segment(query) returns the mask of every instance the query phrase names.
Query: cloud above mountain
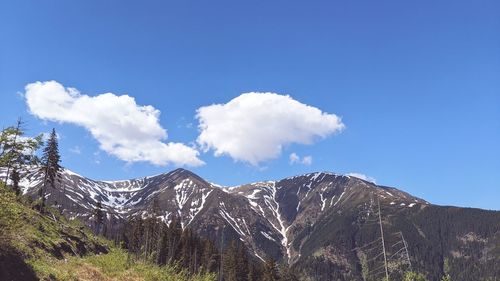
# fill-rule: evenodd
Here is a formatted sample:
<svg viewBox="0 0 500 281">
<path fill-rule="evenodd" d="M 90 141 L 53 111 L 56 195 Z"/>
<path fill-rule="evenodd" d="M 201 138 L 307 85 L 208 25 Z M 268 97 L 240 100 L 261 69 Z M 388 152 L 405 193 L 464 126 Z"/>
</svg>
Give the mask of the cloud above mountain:
<svg viewBox="0 0 500 281">
<path fill-rule="evenodd" d="M 289 161 L 290 165 L 296 164 L 311 165 L 313 160 L 312 156 L 307 156 L 301 157 L 296 153 L 294 152 L 289 155 Z"/>
<path fill-rule="evenodd" d="M 132 162 L 144 161 L 156 165 L 199 166 L 205 163 L 198 158 L 199 152 L 195 149 L 182 143 L 170 142 L 164 142 L 167 138 L 167 131 L 159 123 L 160 111 L 149 105 L 144 106 L 138 105 L 133 97 L 126 95 L 116 95 L 112 93 L 106 93 L 95 96 L 89 96 L 81 93 L 75 88 L 66 88 L 61 84 L 55 81 L 46 81 L 26 84 L 24 96 L 28 107 L 31 114 L 43 120 L 74 124 L 86 128 L 98 142 L 101 149 L 123 161 Z"/>
<path fill-rule="evenodd" d="M 261 162 L 279 157 L 284 147 L 291 144 L 312 144 L 316 141 L 327 137 L 343 130 L 345 126 L 337 115 L 323 112 L 318 108 L 301 103 L 289 96 L 272 93 L 262 93 L 252 92 L 243 94 L 224 104 L 215 104 L 198 108 L 196 116 L 199 122 L 199 134 L 197 142 L 205 152 L 213 149 L 215 156 L 227 155 L 236 161 L 246 162 L 256 166 Z"/>
<path fill-rule="evenodd" d="M 367 181 L 371 182 L 376 183 L 376 179 L 374 178 L 361 173 L 352 172 L 345 175 L 354 177 Z"/>
</svg>

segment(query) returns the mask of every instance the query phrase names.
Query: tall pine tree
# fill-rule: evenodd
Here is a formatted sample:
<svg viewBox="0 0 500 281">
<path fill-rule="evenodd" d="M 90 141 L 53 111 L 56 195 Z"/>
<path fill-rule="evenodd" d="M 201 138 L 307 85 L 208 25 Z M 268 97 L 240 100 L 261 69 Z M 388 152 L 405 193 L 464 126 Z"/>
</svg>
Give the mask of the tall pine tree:
<svg viewBox="0 0 500 281">
<path fill-rule="evenodd" d="M 96 206 L 94 211 L 95 221 L 94 220 L 95 227 L 95 231 L 98 235 L 102 234 L 102 232 L 104 221 L 104 210 L 103 210 L 101 201 L 97 201 Z"/>
<path fill-rule="evenodd" d="M 44 175 L 44 179 L 42 187 L 40 189 L 39 193 L 41 200 L 40 210 L 43 211 L 45 206 L 45 192 L 48 183 L 52 188 L 55 188 L 56 179 L 59 182 L 62 168 L 59 163 L 60 163 L 60 157 L 58 148 L 58 144 L 57 135 L 54 128 L 50 135 L 46 145 L 43 150 L 42 163 L 41 171 Z"/>
</svg>

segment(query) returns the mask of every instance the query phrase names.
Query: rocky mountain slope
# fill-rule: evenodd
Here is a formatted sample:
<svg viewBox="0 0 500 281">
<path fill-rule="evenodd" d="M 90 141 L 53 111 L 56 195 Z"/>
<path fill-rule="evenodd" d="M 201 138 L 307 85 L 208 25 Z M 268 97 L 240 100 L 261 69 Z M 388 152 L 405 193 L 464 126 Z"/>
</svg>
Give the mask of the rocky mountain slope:
<svg viewBox="0 0 500 281">
<path fill-rule="evenodd" d="M 183 169 L 178 169 L 171 172 L 154 176 L 123 181 L 95 181 L 65 170 L 57 187 L 49 191 L 48 204 L 60 205 L 65 217 L 79 218 L 91 225 L 96 203 L 101 202 L 106 211 L 110 231 L 117 230 L 123 220 L 135 215 L 146 216 L 153 214 L 168 222 L 175 216 L 180 219 L 182 227 L 192 228 L 202 235 L 217 241 L 241 240 L 255 257 L 262 260 L 270 257 L 298 269 L 305 279 L 316 280 L 372 280 L 381 276 L 375 271 L 380 265 L 378 242 L 380 236 L 378 220 L 378 202 L 380 202 L 382 225 L 386 232 L 385 239 L 389 246 L 400 242 L 400 233 L 405 235 L 411 262 L 433 280 L 462 263 L 474 261 L 472 271 L 492 265 L 499 269 L 500 261 L 500 212 L 436 206 L 394 188 L 382 186 L 354 177 L 323 172 L 296 176 L 276 181 L 259 182 L 232 187 L 222 187 L 208 182 L 191 172 Z M 35 197 L 43 178 L 35 169 L 23 174 L 21 185 L 25 194 Z M 388 251 L 394 261 L 394 269 L 402 258 L 397 247 Z M 487 269 L 486 277 L 500 274 Z M 462 270 L 461 275 L 473 274 Z"/>
</svg>

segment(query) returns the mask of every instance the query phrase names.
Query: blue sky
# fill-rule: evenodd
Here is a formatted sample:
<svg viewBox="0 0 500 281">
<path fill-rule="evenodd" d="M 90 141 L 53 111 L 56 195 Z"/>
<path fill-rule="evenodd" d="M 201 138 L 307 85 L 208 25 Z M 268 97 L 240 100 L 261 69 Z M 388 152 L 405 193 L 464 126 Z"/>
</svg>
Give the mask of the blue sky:
<svg viewBox="0 0 500 281">
<path fill-rule="evenodd" d="M 377 183 L 397 187 L 436 204 L 466 206 L 500 210 L 500 35 L 499 1 L 142 1 L 3 1 L 0 5 L 0 126 L 11 125 L 20 115 L 27 123 L 28 133 L 48 132 L 54 126 L 59 133 L 63 166 L 86 176 L 97 179 L 119 179 L 145 176 L 175 169 L 176 164 L 155 165 L 148 161 L 125 161 L 103 149 L 84 121 L 60 122 L 45 120 L 28 111 L 25 86 L 36 81 L 55 81 L 65 87 L 74 87 L 84 96 L 96 97 L 104 93 L 113 93 L 114 97 L 126 95 L 134 98 L 137 106 L 152 106 L 161 113 L 156 123 L 169 134 L 163 143 L 173 142 L 196 148 L 205 165 L 188 168 L 208 180 L 225 185 L 279 178 L 312 171 L 355 172 L 374 178 Z M 332 123 L 323 130 L 305 133 L 309 141 L 294 139 L 297 132 L 292 130 L 289 141 L 285 140 L 277 156 L 251 163 L 228 153 L 214 157 L 214 147 L 205 152 L 196 141 L 200 137 L 198 108 L 215 104 L 226 105 L 247 92 L 266 92 L 288 95 L 304 109 L 306 105 L 317 108 L 327 115 L 340 117 L 345 129 L 339 129 Z M 291 165 L 290 156 L 293 152 L 301 158 Z M 97 116 L 99 112 L 89 109 L 88 116 Z M 244 139 L 259 144 L 251 135 Z M 278 95 L 285 109 L 288 102 Z M 225 142 L 223 136 L 217 135 L 217 142 Z M 301 163 L 309 155 L 312 163 Z M 242 153 L 251 153 L 253 148 L 245 148 Z M 266 117 L 266 111 L 255 115 Z"/>
</svg>

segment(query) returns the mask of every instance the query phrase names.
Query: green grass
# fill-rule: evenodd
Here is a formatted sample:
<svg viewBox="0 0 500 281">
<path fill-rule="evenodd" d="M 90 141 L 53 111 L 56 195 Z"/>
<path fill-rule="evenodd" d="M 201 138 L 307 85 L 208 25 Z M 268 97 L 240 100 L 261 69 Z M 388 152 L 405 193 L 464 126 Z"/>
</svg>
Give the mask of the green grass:
<svg viewBox="0 0 500 281">
<path fill-rule="evenodd" d="M 126 251 L 119 249 L 114 249 L 107 254 L 97 255 L 91 255 L 81 258 L 75 257 L 71 257 L 66 260 L 32 260 L 28 262 L 34 269 L 42 280 L 59 280 L 64 281 L 68 280 L 117 281 L 134 281 L 138 280 L 151 281 L 215 281 L 215 275 L 211 274 L 203 274 L 192 276 L 168 266 L 159 266 L 148 263 L 130 261 Z"/>
<path fill-rule="evenodd" d="M 0 225 L 3 229 L 2 237 L 14 248 L 16 249 L 27 258 L 42 258 L 48 254 L 61 258 L 66 254 L 77 255 L 83 255 L 87 253 L 105 251 L 109 246 L 109 242 L 101 238 L 95 236 L 86 228 L 75 225 L 75 223 L 66 220 L 54 210 L 48 209 L 44 216 L 29 206 L 21 204 L 7 192 L 3 192 L 0 196 Z"/>
</svg>

